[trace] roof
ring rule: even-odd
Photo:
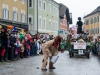
[[[61,3],[59,3],[60,7],[59,10],[59,14],[60,18],[63,18],[66,13],[67,20],[70,20],[69,9],[68,7]]]
[[[55,6],[56,4],[59,8],[59,3],[58,3],[54,0],[46,0],[54,3]]]
[[[64,16],[65,13],[67,8],[66,6],[60,3],[59,6],[60,4],[59,15],[60,16],[62,16],[60,17]]]
[[[51,0],[53,1],[59,5],[60,4],[55,1],[56,0]]]
[[[83,17],[85,18],[98,12],[100,12],[100,6],[99,6],[89,14]]]

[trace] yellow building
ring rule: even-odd
[[[100,33],[99,29],[100,31],[100,18],[99,20],[100,16],[100,6],[98,7],[93,11],[89,14],[84,17],[84,30],[87,32],[89,32],[89,34],[94,36],[97,37]]]
[[[17,27],[20,28],[27,30],[28,30],[27,17],[27,11],[28,13],[27,8],[27,0],[0,0],[0,10],[1,8],[0,13],[1,11],[0,16],[0,25],[8,25],[12,24],[12,25]]]

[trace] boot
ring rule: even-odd
[[[1,56],[1,62],[4,62],[4,58],[5,57]]]
[[[7,59],[9,58],[5,58],[5,61],[7,62],[11,61]]]

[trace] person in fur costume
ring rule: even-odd
[[[42,65],[41,70],[43,71],[47,71],[46,67],[47,65],[48,58],[50,58],[51,61],[52,58],[52,56],[54,56],[58,54],[58,49],[60,42],[61,44],[62,38],[63,37],[57,36],[56,35],[55,39],[47,41],[42,45],[42,49],[43,55],[44,57],[42,61]],[[49,69],[55,69],[55,67],[54,67],[52,62],[50,61],[49,64]]]

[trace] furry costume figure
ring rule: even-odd
[[[62,38],[59,36],[55,37],[55,38],[56,39],[48,41],[43,44],[42,46],[42,50],[44,57],[42,61],[42,66],[41,70],[46,71],[48,70],[46,68],[48,59],[49,57],[50,59],[51,60],[52,56],[54,56],[58,54],[58,47],[61,42]],[[54,67],[52,62],[50,61],[49,63],[49,68],[51,69],[55,69],[55,67]]]

